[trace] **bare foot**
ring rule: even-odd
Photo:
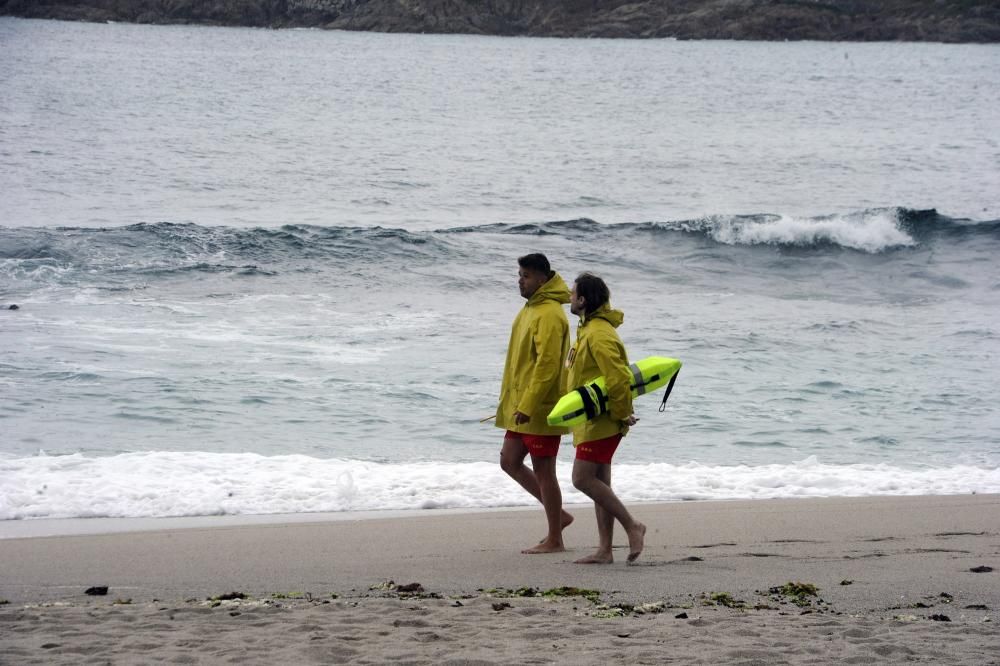
[[[575,563],[580,564],[608,564],[613,563],[613,556],[611,552],[597,551],[595,554],[576,560]]]
[[[535,546],[521,551],[522,554],[539,554],[563,552],[566,550],[563,543],[561,541],[557,542],[546,539]]]
[[[561,529],[563,530],[575,521],[574,517],[563,509],[561,519]],[[542,546],[547,543],[548,537],[541,540],[536,548]],[[540,552],[562,552],[560,551],[537,551]]]
[[[628,562],[634,562],[640,555],[644,547],[644,536],[646,532],[646,525],[636,522],[632,530],[628,531],[629,548],[630,552],[627,559]]]

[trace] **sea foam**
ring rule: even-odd
[[[918,243],[900,227],[898,209],[873,209],[851,214],[809,218],[789,216],[767,216],[762,219],[727,217],[714,217],[707,220],[707,233],[718,242],[733,245],[773,244],[778,245],[811,246],[826,243],[875,254],[891,248],[913,246]]]
[[[322,459],[299,455],[265,457],[257,454],[153,452],[97,457],[74,455],[0,459],[0,520],[45,518],[193,516],[454,508],[483,508],[531,505],[535,502],[492,462],[387,464],[356,460]],[[935,494],[1000,493],[1000,470],[959,465],[941,468],[908,469],[889,465],[828,465],[812,457],[794,463],[753,466],[715,466],[696,463],[681,464],[616,465],[615,488],[625,502]],[[557,471],[567,504],[590,502],[571,486],[571,462],[560,462]]]

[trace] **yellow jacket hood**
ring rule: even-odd
[[[566,304],[570,302],[571,292],[563,279],[559,274],[554,272],[552,277],[537,289],[533,295],[527,301],[526,306],[535,305],[550,300],[560,304]]]
[[[585,315],[581,317],[581,325],[589,321],[596,319],[602,319],[608,322],[615,328],[620,327],[624,320],[624,313],[619,310],[611,308],[610,304],[605,304],[589,315]]]

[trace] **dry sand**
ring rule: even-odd
[[[633,506],[635,515],[649,526],[646,549],[636,565],[624,564],[625,548],[617,548],[615,565],[574,565],[571,561],[593,549],[597,533],[590,509],[570,508],[578,520],[566,530],[568,553],[527,556],[518,553],[545,533],[541,510],[292,524],[180,529],[113,534],[0,540],[0,617],[0,664],[59,663],[491,663],[868,664],[901,663],[1000,665],[1000,495],[682,503]],[[106,597],[83,594],[90,586],[109,586]],[[234,590],[245,599],[211,600]],[[786,583],[804,583],[798,597]]]

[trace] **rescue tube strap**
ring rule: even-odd
[[[670,395],[677,377],[679,370],[670,379],[659,407],[658,411],[661,412],[665,411],[667,401]]]
[[[594,418],[597,413],[595,404],[588,390],[588,386],[581,386],[576,389],[580,396],[582,401],[584,410],[587,416],[588,420]]]
[[[589,387],[593,390],[594,394],[598,401],[600,413],[606,413],[608,406],[608,396],[597,383],[592,383]]]
[[[631,364],[629,367],[632,373],[634,382],[633,387],[636,391],[637,395],[642,395],[646,393],[646,383],[643,379],[641,371],[636,364]]]

